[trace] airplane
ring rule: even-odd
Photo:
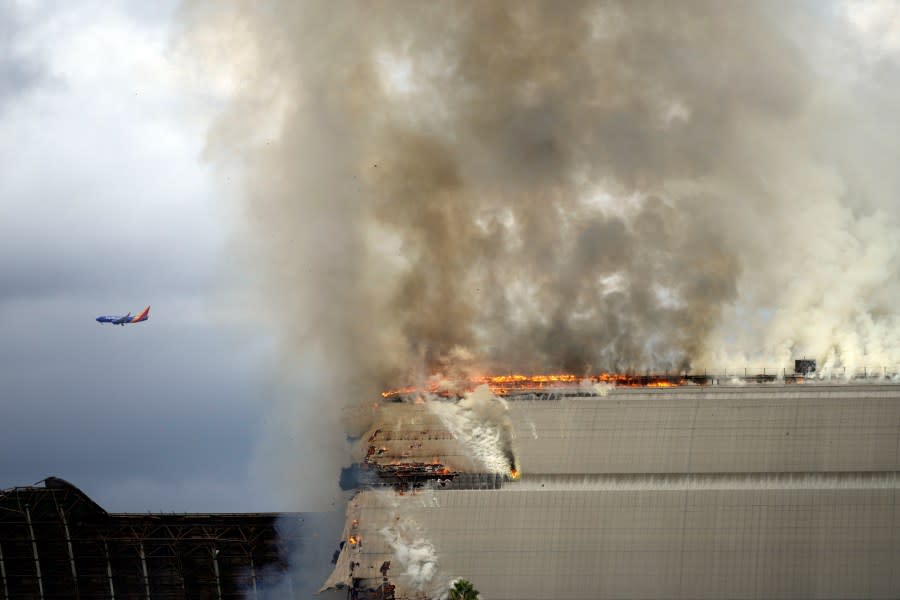
[[[116,316],[110,315],[97,317],[96,321],[100,323],[110,323],[116,325],[120,325],[124,326],[125,324],[136,323],[148,320],[149,316],[150,306],[147,306],[140,314],[132,317],[130,312],[124,316]]]

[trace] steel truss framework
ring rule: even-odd
[[[49,478],[40,485],[0,490],[0,600],[48,599],[140,599],[144,600],[258,598],[266,584],[281,578],[287,567],[287,558],[299,545],[302,522],[300,515],[265,513],[237,514],[109,514],[76,487],[58,478]]]

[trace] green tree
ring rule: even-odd
[[[449,593],[449,600],[477,600],[479,596],[479,592],[474,587],[472,583],[464,579],[459,579],[453,583]]]

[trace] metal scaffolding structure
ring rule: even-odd
[[[303,519],[298,515],[265,513],[235,514],[109,514],[76,487],[63,480],[51,477],[37,485],[0,491],[0,600],[98,599],[139,598],[144,600],[258,598],[258,592],[266,583],[279,579],[287,568],[287,558],[299,542]]]

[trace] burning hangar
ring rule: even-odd
[[[506,392],[501,422],[493,430],[447,413],[456,402],[385,402],[371,409],[371,428],[358,440],[357,492],[349,502],[340,552],[324,589],[346,590],[350,598],[438,598],[455,578],[466,578],[487,597],[495,599],[685,598],[900,598],[900,386],[888,381],[796,384],[749,379],[736,384],[585,388],[557,383],[537,393]],[[510,428],[514,458],[507,473],[484,467],[502,456],[503,427]]]

